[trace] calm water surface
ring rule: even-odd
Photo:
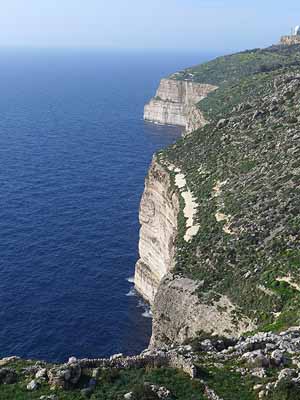
[[[1,50],[0,55],[0,261],[0,356],[15,355],[61,362],[71,355],[79,357],[98,357],[120,352],[131,354],[139,351],[147,346],[151,332],[151,320],[142,315],[145,311],[137,297],[127,296],[133,285],[126,279],[133,276],[138,244],[138,209],[147,170],[153,153],[175,141],[180,133],[178,129],[147,124],[142,121],[143,105],[154,93],[160,78],[183,67],[194,64],[204,59],[201,54],[121,53],[94,51],[27,51]]]

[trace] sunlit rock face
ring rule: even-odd
[[[155,97],[145,106],[144,113],[144,119],[156,123],[181,126],[185,128],[185,133],[189,133],[202,126],[205,125],[206,121],[199,108],[195,107],[197,103],[208,95],[208,93],[216,89],[216,86],[189,81],[170,79],[162,79],[161,81]]]
[[[240,315],[239,321],[234,320],[234,315],[236,307],[227,296],[223,295],[218,299],[211,302],[203,302],[199,297],[199,292],[204,291],[203,282],[196,281],[168,273],[164,278],[159,286],[152,308],[153,314],[153,326],[151,342],[151,347],[158,347],[174,343],[181,344],[195,337],[200,332],[205,332],[210,334],[223,336],[236,337],[245,332],[255,329],[255,325],[247,316]]]
[[[145,189],[142,197],[139,216],[141,225],[139,245],[139,250],[140,258],[136,265],[135,276],[135,288],[146,300],[152,304],[159,285],[162,279],[175,265],[174,255],[175,251],[175,241],[177,234],[177,218],[179,211],[179,203],[177,191],[172,190],[170,173],[162,166],[161,166],[154,157],[145,184]]]

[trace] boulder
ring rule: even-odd
[[[45,368],[41,368],[43,369],[38,370],[35,375],[35,378],[38,379],[42,379],[47,377],[47,369]]]
[[[293,369],[287,368],[282,370],[281,370],[278,376],[277,381],[278,382],[282,381],[283,380],[290,380],[292,378],[296,377],[297,375],[296,371]]]
[[[202,341],[201,341],[200,345],[202,350],[203,351],[207,352],[212,351],[216,350],[215,349],[213,345],[211,340],[210,339],[206,339]]]
[[[262,379],[267,377],[266,372],[264,368],[253,368],[255,369],[251,370],[251,375],[256,377]]]
[[[131,400],[133,396],[133,393],[131,392],[129,392],[125,394],[124,397],[125,400]]]
[[[68,361],[68,364],[73,364],[77,362],[77,358],[73,356],[74,357],[70,357]]]
[[[217,124],[217,128],[220,129],[224,128],[228,123],[229,121],[226,119],[220,119]]]
[[[151,388],[153,392],[157,395],[159,399],[165,400],[170,398],[171,396],[171,392],[166,388],[162,386],[155,385],[151,385]]]
[[[250,367],[259,368],[265,368],[269,367],[270,363],[269,359],[267,358],[261,350],[255,350],[257,351],[248,352],[244,354],[243,353],[242,359],[244,359]]]
[[[119,354],[115,354],[110,357],[110,361],[113,361],[117,359],[123,358],[123,354],[121,353],[117,353]]]
[[[39,385],[39,383],[35,380],[30,381],[27,385],[27,390],[30,391],[34,391],[38,389]]]
[[[271,354],[271,362],[274,366],[278,367],[284,363],[285,361],[284,354],[279,350],[274,350]]]
[[[49,384],[53,387],[56,387],[64,389],[68,389],[77,384],[81,376],[81,368],[80,363],[76,362],[74,363],[66,364],[53,368],[48,371]]]

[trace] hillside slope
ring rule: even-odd
[[[300,216],[299,212],[300,154],[300,46],[274,46],[268,49],[250,51],[220,58],[206,64],[172,75],[172,79],[189,79],[204,83],[217,84],[218,88],[197,104],[205,118],[209,123],[156,155],[154,169],[161,168],[170,177],[168,187],[163,190],[173,198],[176,193],[179,206],[176,240],[165,245],[165,252],[171,251],[175,267],[161,278],[153,304],[154,316],[152,346],[175,342],[181,343],[202,331],[231,336],[256,329],[267,330],[279,330],[299,323],[300,297],[300,280],[299,275],[300,259],[299,240]],[[152,237],[142,239],[163,248],[163,244],[152,232]],[[142,224],[142,231],[149,230],[152,223],[151,218]],[[147,267],[147,277],[151,277],[151,259]],[[151,197],[151,191],[146,184],[145,193]],[[155,186],[155,176],[151,176],[151,185]],[[144,199],[141,210],[149,205]],[[158,211],[164,213],[163,204]],[[155,205],[151,204],[154,215]]]

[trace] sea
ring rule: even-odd
[[[0,55],[0,357],[15,355],[26,358],[63,362],[70,356],[96,358],[118,353],[135,354],[147,347],[151,333],[151,314],[148,306],[134,293],[132,280],[135,263],[138,258],[138,238],[139,232],[138,211],[146,174],[154,152],[176,141],[182,131],[178,128],[151,124],[143,121],[143,106],[154,94],[161,77],[211,57],[200,52],[184,52],[124,51],[65,49],[1,49]]]

